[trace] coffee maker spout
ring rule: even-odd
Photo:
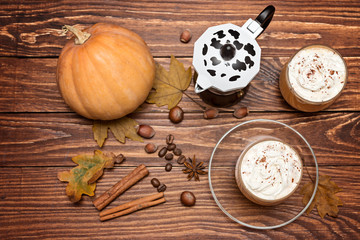
[[[212,86],[212,84],[210,83],[208,78],[207,77],[203,77],[200,75],[199,75],[196,80],[195,87],[195,91],[197,94],[202,92],[206,90]]]

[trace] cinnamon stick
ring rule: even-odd
[[[142,209],[160,204],[166,201],[164,197],[154,201],[151,201],[139,204],[122,211],[106,215],[107,216],[100,217],[100,221],[104,221],[108,220],[125,215]]]
[[[117,197],[140,180],[146,176],[147,176],[149,172],[148,171],[145,165],[141,164],[139,166],[113,186],[93,201],[94,206],[99,210],[101,210],[105,207]]]
[[[118,212],[122,210],[127,209],[134,206],[147,202],[148,202],[164,197],[164,193],[163,192],[159,192],[161,193],[158,193],[141,198],[137,199],[138,200],[131,201],[113,208],[112,209],[104,210],[98,214],[100,215],[98,216],[102,217],[113,213]]]

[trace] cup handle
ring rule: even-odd
[[[275,12],[275,7],[273,5],[269,5],[256,17],[255,21],[260,25],[263,30],[262,31],[259,35],[265,30],[270,23],[272,19]]]

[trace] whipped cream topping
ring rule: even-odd
[[[324,102],[336,97],[338,93],[342,90],[345,83],[346,73],[346,67],[344,61],[338,53],[328,47],[322,46],[310,46],[299,51],[293,58],[288,65],[289,83],[298,95],[306,100],[313,102]]]
[[[241,166],[239,169],[243,183],[248,190],[254,195],[265,200],[275,200],[283,198],[293,192],[301,179],[302,173],[302,164],[299,156],[294,149],[288,145],[276,140],[265,140],[252,145],[245,153],[241,155],[242,159]]]

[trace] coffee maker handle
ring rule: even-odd
[[[259,14],[255,20],[260,26],[263,30],[262,31],[259,35],[265,30],[270,23],[272,19],[275,12],[275,7],[273,5],[269,5]]]
[[[269,5],[259,14],[255,20],[249,19],[248,20],[243,26],[243,28],[248,30],[248,32],[252,38],[256,39],[267,27],[270,23],[275,12],[275,7],[271,5]]]

